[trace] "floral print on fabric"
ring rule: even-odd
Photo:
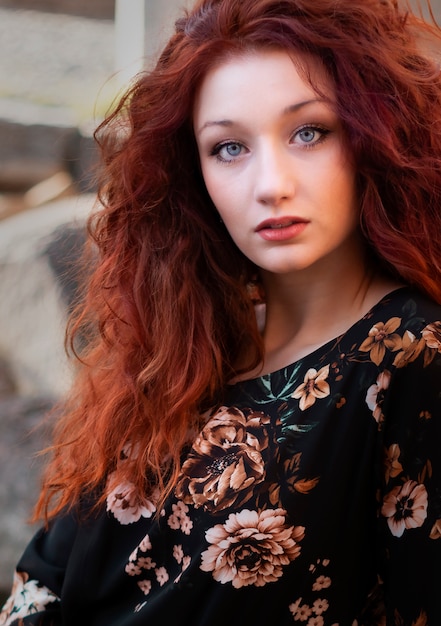
[[[288,523],[286,510],[279,507],[278,483],[268,483],[267,468],[271,450],[274,456],[275,446],[274,434],[269,415],[250,409],[223,406],[206,416],[207,421],[184,461],[180,478],[175,488],[176,499],[164,512],[164,522],[171,532],[176,533],[173,550],[173,561],[166,564],[162,555],[155,554],[150,535],[146,535],[131,555],[125,569],[126,573],[134,578],[144,595],[149,596],[157,586],[179,583],[192,561],[187,546],[192,539],[197,510],[201,509],[213,516],[226,518],[224,522],[214,525],[205,531],[206,549],[200,553],[200,571],[212,574],[213,579],[223,584],[231,583],[232,587],[261,586],[277,581],[283,574],[284,568],[296,559],[301,551],[300,543],[305,535],[305,527]],[[301,453],[284,461],[283,468],[289,478],[289,489],[305,495],[317,485],[318,478],[310,480],[303,478],[300,473]],[[228,512],[251,500],[257,503],[260,497],[264,503],[264,509],[243,509],[235,513]],[[130,519],[140,515],[134,495],[130,491],[125,497],[131,510]],[[142,603],[137,606],[137,612],[143,609]],[[115,503],[114,489],[110,495]],[[118,520],[122,523],[123,516],[119,515]],[[272,509],[269,502],[277,507]]]
[[[402,340],[399,334],[395,332],[399,327],[401,323],[401,318],[397,317],[393,317],[385,323],[379,321],[370,329],[368,338],[359,346],[361,351],[369,352],[371,360],[378,366],[382,362],[388,350],[394,352],[400,349],[402,344]]]
[[[241,507],[252,497],[254,488],[264,481],[265,475],[264,467],[269,453],[268,417],[262,413],[254,412],[244,412],[233,407],[221,407],[209,420],[195,441],[189,455],[182,468],[182,475],[176,487],[176,495],[185,502],[204,509],[217,515],[228,509]]]
[[[330,562],[328,559],[318,559],[315,564],[310,565],[309,570],[313,576],[313,581],[309,603],[301,597],[289,605],[289,610],[292,616],[294,622],[306,624],[306,626],[325,626],[326,613],[330,607],[330,603],[326,596],[331,588],[332,582],[326,570]]]
[[[422,336],[428,347],[437,350],[438,353],[441,353],[441,322],[437,321],[426,326],[422,332]]]
[[[29,591],[45,590],[38,581],[57,581],[58,569],[69,563],[69,575],[59,585],[75,617],[58,606],[56,590],[43,597],[43,626],[59,623],[75,626],[85,617],[95,625],[95,598],[99,595],[107,609],[108,626],[174,623],[177,611],[183,624],[222,626],[228,622],[234,606],[236,622],[246,626],[262,623],[299,626],[386,626],[438,626],[441,622],[441,605],[438,599],[441,582],[441,343],[441,307],[407,287],[388,295],[345,333],[300,360],[274,372],[229,386],[219,406],[201,416],[201,432],[195,432],[183,454],[181,471],[174,490],[158,515],[155,494],[148,500],[136,493],[133,485],[110,474],[107,489],[107,507],[83,525],[71,520],[57,529],[56,539],[38,536],[19,568],[29,572]],[[16,606],[25,626],[33,625],[36,604],[8,601],[9,610]],[[131,462],[137,446],[127,446],[116,463]],[[9,613],[2,613],[3,624],[18,626]],[[64,530],[75,535],[73,555]]]
[[[387,519],[390,530],[394,536],[401,537],[406,529],[417,528],[423,524],[427,515],[427,508],[428,500],[426,488],[422,484],[418,484],[414,481],[409,480],[401,487],[398,486],[394,488],[385,496],[381,512]]]
[[[111,489],[107,496],[107,510],[123,525],[131,524],[138,521],[141,517],[150,518],[156,511],[155,505],[150,501],[146,501],[140,498],[136,491],[135,486],[131,483],[127,481],[117,485]],[[112,486],[113,478],[113,474],[111,474],[108,481],[108,485]]]
[[[172,505],[172,513],[168,519],[168,525],[174,530],[180,529],[185,535],[189,535],[193,527],[193,523],[188,514],[190,508],[182,502],[177,503]]]
[[[384,370],[379,374],[375,383],[369,387],[366,397],[366,402],[374,418],[379,425],[383,424],[384,418],[382,406],[384,400],[385,394],[390,384],[391,374],[388,370]]]
[[[125,571],[129,576],[136,577],[138,587],[146,597],[154,590],[155,586],[163,587],[170,582],[174,584],[179,582],[182,575],[190,565],[191,561],[190,555],[186,555],[182,544],[175,544],[172,549],[172,567],[168,568],[163,564],[158,563],[152,552],[153,546],[149,535],[147,534],[130,556],[129,561],[126,565]]]
[[[411,332],[407,330],[403,336],[401,349],[395,357],[393,364],[395,367],[400,368],[404,367],[418,358],[418,357],[426,345],[423,339],[417,340],[416,336]]]
[[[414,361],[423,353],[423,363],[426,368],[441,351],[441,322],[435,322],[426,326],[421,332],[421,337],[419,338],[414,334],[408,330],[405,331],[402,342],[402,350],[396,356],[393,363],[397,368],[401,368]]]
[[[47,606],[55,602],[59,602],[59,598],[46,587],[42,586],[35,580],[30,580],[28,574],[24,572],[16,572],[10,598],[4,607],[0,617],[0,626],[8,626],[18,619],[44,611]]]
[[[397,478],[398,483],[385,493],[381,506],[381,514],[386,520],[392,536],[399,538],[407,531],[422,527],[426,520],[429,498],[426,486],[422,483],[425,477],[432,478],[432,458],[418,458],[419,468],[415,467],[413,472],[415,480],[405,473],[401,459],[401,450],[398,443],[393,443],[385,450],[384,463],[385,485]],[[420,332],[414,332],[402,326],[402,317],[392,317],[386,323],[378,322],[371,328],[368,338],[360,345],[360,351],[368,351],[371,359],[379,367],[385,358],[387,349],[395,354],[392,365],[399,370],[409,366],[422,356],[422,368],[427,368],[441,351],[441,323],[438,321],[425,325]],[[369,387],[366,397],[366,402],[381,429],[385,419],[383,406],[392,378],[392,372],[385,368],[378,375],[376,382]],[[418,413],[419,421],[432,419],[430,411],[422,410]],[[438,537],[438,519],[432,527],[430,534],[431,539]]]
[[[125,525],[136,523],[142,518],[151,518],[156,512],[156,506],[153,500],[157,499],[158,494],[154,493],[152,498],[149,500],[137,493],[135,485],[128,481],[118,482],[117,473],[113,472],[108,475],[106,489],[107,493],[106,504],[106,508],[120,524]],[[129,444],[125,445],[120,454],[119,461],[122,464],[130,463],[139,453],[138,446]]]
[[[385,481],[387,485],[390,479],[399,476],[402,471],[403,471],[403,467],[399,460],[401,453],[400,449],[398,444],[392,444],[389,448],[385,450],[384,462],[385,474]]]
[[[322,399],[330,395],[330,388],[327,379],[329,375],[329,364],[318,371],[312,367],[306,372],[303,383],[296,388],[292,395],[292,397],[300,400],[299,404],[300,410],[304,411],[309,408],[315,403],[317,399]]]
[[[202,555],[201,570],[208,572],[212,572],[214,579],[223,584],[231,582],[235,588],[252,585],[259,587],[275,581],[283,575],[283,567],[298,557],[301,549],[299,543],[304,537],[304,527],[287,526],[285,518],[287,512],[281,509],[274,510],[270,509],[262,512],[244,510],[239,513],[230,515],[225,524],[218,524],[206,532],[206,538],[210,546]]]

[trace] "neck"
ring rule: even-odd
[[[320,267],[309,268],[305,271],[283,275],[263,274],[262,278],[267,299],[265,323],[263,333],[265,349],[265,359],[259,371],[251,374],[264,374],[281,368],[307,355],[325,343],[342,334],[371,309],[381,298],[394,289],[400,286],[397,282],[373,271],[365,261],[364,255],[359,255],[343,266],[339,263],[322,263]]]

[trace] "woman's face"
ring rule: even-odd
[[[334,88],[318,62],[308,61],[308,67],[315,82],[327,99],[320,97],[299,73],[290,56],[282,51],[256,51],[228,60],[208,72],[197,95],[194,111],[194,126],[204,180],[209,194],[233,240],[242,252],[265,272],[276,273],[297,272],[329,262],[331,257],[348,254],[353,242],[358,239],[358,214],[355,187],[355,174],[345,150],[342,127],[330,104],[334,101]]]

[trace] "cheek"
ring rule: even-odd
[[[352,201],[355,207],[357,194],[356,174],[353,166],[347,157],[344,153],[340,153],[336,162],[339,162],[336,179],[339,181],[341,195],[345,195],[348,199]]]
[[[217,208],[217,189],[218,185],[216,183],[216,177],[212,173],[210,167],[204,166],[204,163],[201,163],[201,168],[203,179],[208,193],[211,199]]]
[[[345,160],[336,171],[334,169],[334,175],[330,177],[330,184],[328,187],[331,197],[333,197],[340,200],[340,204],[356,216],[358,212],[357,209],[358,204],[357,199],[357,190],[355,174],[349,164]]]
[[[225,181],[225,179],[211,174],[210,171],[205,170],[203,173],[205,185],[209,195],[214,205],[220,214],[222,218],[227,218],[234,210],[234,206],[237,205],[237,194],[234,184]]]
[[[344,189],[343,193],[345,197],[349,210],[352,215],[354,222],[358,223],[359,217],[359,204],[356,184],[355,177],[351,177],[345,179],[344,185]]]

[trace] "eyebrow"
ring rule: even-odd
[[[315,103],[322,102],[326,101],[322,99],[316,98],[303,101],[289,106],[283,109],[282,115],[288,115],[292,113],[296,112],[308,105]],[[208,121],[202,125],[200,129],[196,132],[201,133],[204,129],[215,126],[226,127],[232,127],[235,123],[234,121],[227,119],[222,119],[220,120]]]

